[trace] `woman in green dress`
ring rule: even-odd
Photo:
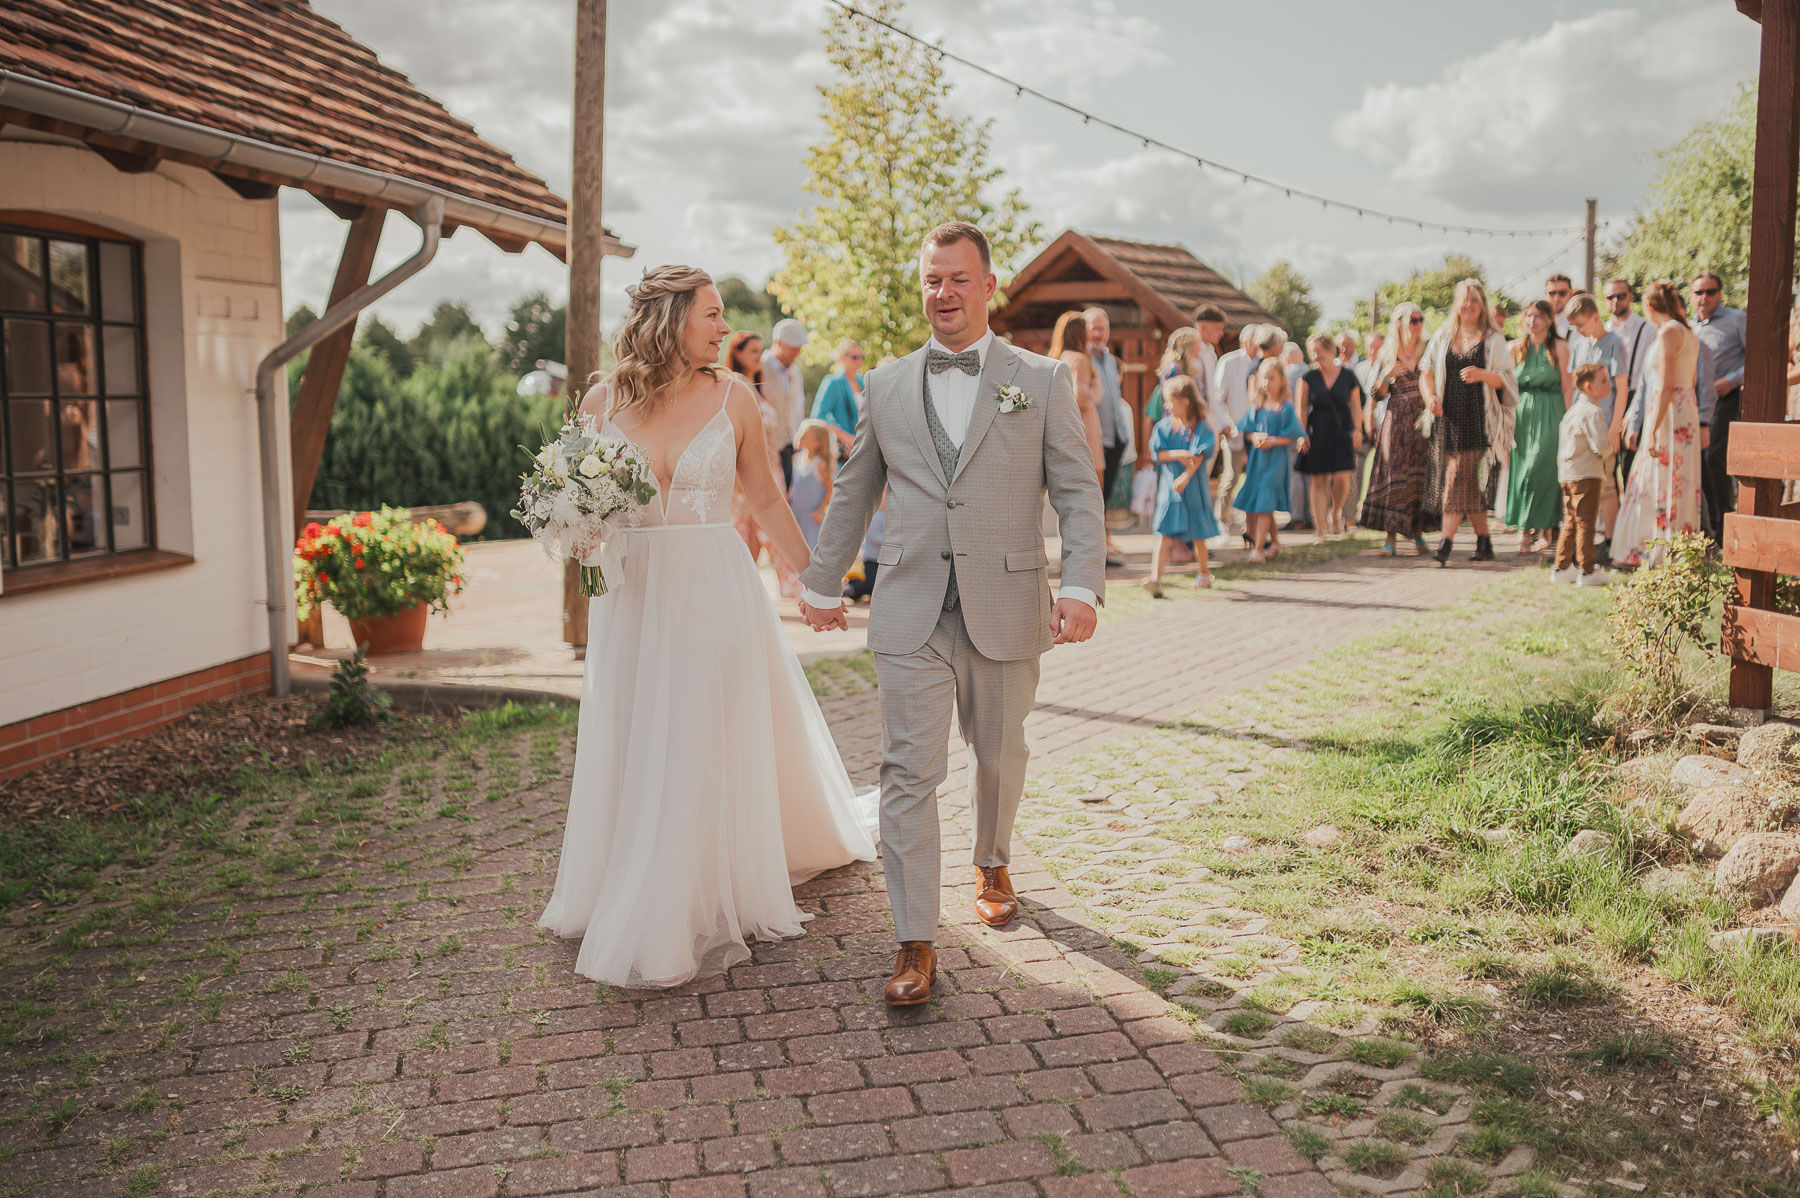
[[[1514,445],[1509,460],[1504,521],[1520,531],[1519,553],[1531,553],[1539,536],[1549,548],[1563,515],[1557,468],[1559,428],[1571,396],[1571,378],[1568,367],[1569,347],[1556,331],[1554,312],[1545,300],[1534,300],[1520,314],[1521,337],[1510,346],[1519,389]]]

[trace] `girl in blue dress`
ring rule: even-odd
[[[1206,422],[1206,406],[1192,377],[1174,376],[1160,388],[1168,413],[1155,424],[1150,447],[1158,470],[1158,490],[1152,525],[1156,536],[1151,577],[1143,584],[1153,597],[1162,598],[1161,580],[1173,542],[1190,544],[1197,566],[1196,585],[1203,588],[1213,585],[1205,540],[1219,535],[1205,473],[1215,445],[1215,435]]]
[[[1244,482],[1233,504],[1246,514],[1246,532],[1254,545],[1247,560],[1259,564],[1278,554],[1280,547],[1275,528],[1274,512],[1287,509],[1290,481],[1287,445],[1297,444],[1303,454],[1308,449],[1308,439],[1292,403],[1283,366],[1277,358],[1264,359],[1252,381],[1252,409],[1240,424],[1247,445]]]
[[[834,471],[833,427],[818,419],[807,419],[801,423],[794,436],[796,454],[793,465],[794,475],[788,494],[790,508],[810,549],[816,549],[820,528],[831,497]]]

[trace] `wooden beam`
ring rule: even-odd
[[[1787,343],[1794,274],[1797,180],[1800,175],[1800,0],[1764,0],[1760,7],[1761,45],[1751,219],[1743,408],[1732,441],[1751,428],[1776,426],[1785,416]],[[1728,700],[1733,708],[1766,713],[1772,705],[1772,666],[1800,670],[1800,620],[1784,636],[1758,655],[1733,651]],[[1738,568],[1734,582],[1735,611],[1752,610],[1764,621],[1759,629],[1782,628],[1766,621],[1794,619],[1774,616],[1775,574],[1772,570]],[[1751,517],[1772,516],[1779,512],[1781,484],[1794,459],[1783,461],[1780,473],[1758,474],[1739,490],[1738,510]],[[1751,434],[1752,443],[1774,439],[1765,434]],[[1789,567],[1800,571],[1800,560],[1790,560]],[[1782,660],[1784,644],[1793,661]]]
[[[160,146],[147,152],[141,153],[105,146],[95,145],[90,148],[123,174],[139,174],[154,171],[165,155]]]
[[[573,146],[571,186],[568,205],[569,291],[566,314],[567,399],[571,410],[580,402],[583,382],[601,366],[600,291],[605,242],[602,214],[607,22],[607,0],[576,0],[574,38]],[[582,657],[587,646],[589,599],[579,593],[579,566],[573,560],[565,563],[562,603],[563,639]]]
[[[214,176],[245,200],[261,201],[275,198],[279,192],[281,185],[270,181],[239,178],[227,173],[215,170]]]
[[[298,525],[303,519],[327,436],[331,418],[355,334],[354,321],[319,342],[311,350],[292,410],[290,443],[293,480],[293,510]],[[327,307],[348,297],[369,281],[376,249],[386,215],[386,209],[365,209],[351,222]]]
[[[1727,469],[1730,474],[1742,478],[1769,479],[1800,479],[1800,423],[1751,423],[1747,419],[1733,424],[1728,452]]]
[[[1733,512],[1724,516],[1723,563],[1733,569],[1774,573],[1800,573],[1800,521],[1778,517],[1756,516]]]
[[[1800,671],[1800,616],[1782,614],[1733,604],[1724,609],[1722,647],[1734,660],[1751,662],[1766,670],[1777,668],[1790,671]]]
[[[1126,288],[1116,282],[1102,280],[1098,281],[1062,281],[1037,283],[1024,290],[1010,293],[1008,297],[1009,306],[1020,306],[1032,303],[1050,302],[1089,303],[1108,301],[1130,302],[1136,299]]]

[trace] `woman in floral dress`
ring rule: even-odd
[[[1391,319],[1390,332],[1370,377],[1371,399],[1386,399],[1386,407],[1377,435],[1369,481],[1358,520],[1359,525],[1386,533],[1383,554],[1394,555],[1399,537],[1411,540],[1421,556],[1429,552],[1423,533],[1436,524],[1436,504],[1426,504],[1426,484],[1430,466],[1429,443],[1418,426],[1425,407],[1419,384],[1419,368],[1424,345],[1424,316],[1418,305],[1406,301],[1396,307]]]
[[[1667,551],[1661,539],[1700,531],[1702,506],[1698,409],[1695,388],[1699,341],[1683,317],[1680,297],[1672,282],[1659,281],[1646,290],[1643,310],[1657,330],[1639,390],[1646,404],[1645,425],[1621,506],[1613,542],[1614,560],[1625,566],[1656,565]]]

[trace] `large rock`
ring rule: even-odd
[[[1800,876],[1797,876],[1795,881],[1790,885],[1779,905],[1779,913],[1791,924],[1800,925]]]
[[[1565,847],[1562,856],[1571,858],[1603,855],[1612,849],[1615,842],[1613,836],[1605,832],[1592,829],[1586,829],[1577,833]]]
[[[1764,927],[1747,927],[1731,929],[1712,934],[1708,939],[1709,947],[1718,952],[1737,952],[1749,946],[1760,947],[1778,945],[1791,945],[1793,940],[1791,935],[1780,929]]]
[[[1788,767],[1800,764],[1800,728],[1782,722],[1771,722],[1747,730],[1742,734],[1737,753],[1737,764],[1752,769],[1764,769]]]
[[[1677,830],[1684,836],[1699,843],[1707,852],[1724,853],[1745,835],[1763,829],[1769,814],[1769,805],[1758,788],[1754,773],[1739,765],[1713,757],[1694,755],[1679,760],[1671,774],[1670,783],[1689,800],[1675,821]]]
[[[1688,877],[1678,870],[1658,866],[1648,871],[1639,879],[1640,888],[1648,895],[1655,898],[1670,898],[1678,896],[1688,889]]]
[[[1800,835],[1769,832],[1750,833],[1738,841],[1719,863],[1715,875],[1715,887],[1722,892],[1745,897],[1754,907],[1768,905],[1780,899],[1800,872]]]

